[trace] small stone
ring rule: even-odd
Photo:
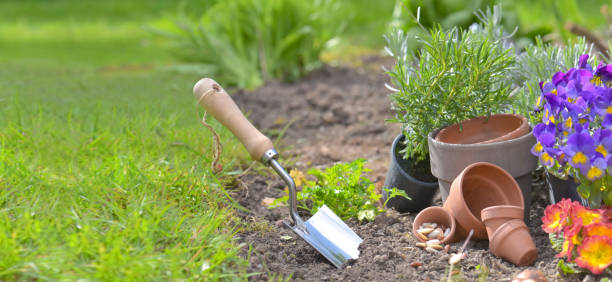
[[[435,230],[432,228],[421,228],[416,231],[421,234],[426,235],[430,234],[430,233]]]
[[[445,237],[449,236],[451,229],[447,227],[445,231],[444,232],[444,237]]]
[[[531,268],[532,269],[527,269],[523,271],[513,278],[512,282],[524,282],[528,281],[535,282],[543,282],[548,281],[545,276],[544,273],[539,270]],[[582,281],[583,282],[588,282],[595,281],[595,280],[592,276],[589,280],[588,277],[591,275],[587,275]]]
[[[426,243],[420,242],[416,243],[416,246],[419,247],[423,248],[427,247]]]
[[[266,206],[271,206],[275,200],[275,198],[265,197],[263,200],[262,198],[261,205]]]
[[[427,237],[430,239],[440,239],[440,238],[442,235],[441,229],[438,228],[427,234]]]
[[[416,268],[423,265],[421,262],[415,262],[417,261],[413,262],[409,265],[412,267]]]
[[[436,249],[429,247],[425,248],[426,251],[433,253],[437,253],[438,251]]]
[[[441,242],[437,239],[431,239],[433,240],[428,240],[426,243],[427,246],[435,245],[439,245],[440,243]]]

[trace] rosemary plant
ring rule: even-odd
[[[396,30],[385,36],[387,43],[386,50],[396,61],[394,67],[387,71],[391,82],[387,87],[394,92],[390,96],[395,112],[395,118],[390,121],[401,123],[406,142],[403,150],[404,158],[419,161],[427,159],[428,155],[427,135],[434,129],[460,122],[468,118],[502,112],[509,108],[512,70],[515,58],[512,47],[504,43],[504,38],[494,26],[499,23],[499,19],[487,20],[494,16],[499,18],[501,14],[489,13],[487,18],[479,26],[465,30],[454,28],[447,31],[438,26],[430,30],[429,35],[416,37],[424,45],[416,54],[412,54],[407,47],[410,39],[402,30]],[[498,36],[489,36],[496,32]]]

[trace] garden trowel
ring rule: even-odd
[[[288,227],[305,240],[337,267],[341,268],[349,259],[357,259],[359,255],[358,247],[363,240],[344,223],[334,212],[324,205],[305,223],[298,214],[296,207],[296,187],[292,178],[277,161],[278,155],[271,141],[254,127],[244,116],[234,102],[221,86],[211,79],[203,78],[197,82],[193,89],[194,95],[200,104],[222,124],[232,132],[246,148],[253,159],[259,160],[264,164],[273,168],[287,184],[289,191],[289,200],[290,214],[294,224],[285,223]]]

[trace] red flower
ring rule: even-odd
[[[599,210],[590,209],[585,207],[581,205],[577,202],[574,202],[572,208],[572,214],[571,212],[572,221],[576,221],[579,219],[582,225],[585,226],[600,222],[605,221],[603,213]]]
[[[556,233],[560,232],[563,228],[563,222],[566,218],[566,214],[559,204],[554,204],[556,205],[551,205],[547,206],[544,212],[544,216],[542,218],[542,228],[545,232],[550,233]]]
[[[612,238],[612,223],[610,222],[601,222],[599,223],[590,225],[585,228],[584,237],[598,236],[602,236]]]
[[[562,247],[562,251],[556,256],[559,257],[567,256],[568,260],[572,262],[572,253],[575,246],[581,244],[580,232],[582,229],[582,224],[578,221],[571,225],[564,228],[563,231],[564,239],[564,243]]]
[[[601,236],[593,236],[585,238],[581,246],[578,247],[578,256],[575,261],[578,266],[588,269],[594,274],[601,274],[606,268],[612,264],[612,238]]]

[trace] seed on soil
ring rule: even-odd
[[[435,249],[430,247],[426,247],[425,250],[432,253],[436,253],[439,252]]]
[[[428,238],[433,239],[439,239],[441,238],[443,234],[441,229],[440,228],[436,228],[436,229],[430,232],[427,236]]]
[[[433,245],[428,245],[428,247],[438,250],[442,250],[444,248],[440,245],[436,244],[431,244]]]
[[[444,253],[448,253],[450,249],[450,245],[447,244],[444,248]]]
[[[427,247],[426,243],[419,242],[415,244],[417,245],[415,246],[423,248]]]
[[[431,233],[431,232],[435,230],[432,228],[421,228],[417,230],[417,232],[423,235],[427,235]]]
[[[409,265],[412,267],[416,268],[423,265],[421,262],[413,262]]]
[[[428,240],[426,243],[427,246],[435,245],[439,245],[440,243],[441,242],[437,239],[430,239],[432,240]]]
[[[461,261],[466,255],[465,253],[453,253],[449,259],[449,264],[453,265]]]

